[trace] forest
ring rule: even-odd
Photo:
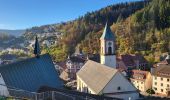
[[[99,39],[103,31],[106,21],[109,24],[113,32],[116,36],[117,55],[126,54],[139,53],[143,55],[149,62],[153,63],[158,62],[160,57],[162,53],[169,52],[170,48],[170,0],[145,0],[141,1],[126,3],[122,3],[114,5],[109,6],[93,12],[89,12],[83,16],[80,17],[72,21],[66,22],[60,24],[52,25],[54,31],[55,30],[64,33],[64,36],[59,40],[59,44],[54,46],[50,48],[43,48],[43,52],[45,53],[47,52],[53,55],[54,59],[57,61],[61,61],[65,59],[69,55],[73,54],[75,51],[75,49],[80,49],[86,54],[99,53],[100,49],[100,41]]]

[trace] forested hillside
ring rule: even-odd
[[[147,0],[130,3],[125,3],[114,5],[109,6],[101,9],[97,11],[91,12],[79,18],[72,21],[55,25],[55,24],[51,25],[53,30],[58,31],[64,33],[64,35],[57,46],[54,46],[50,48],[44,48],[43,52],[48,52],[53,55],[54,59],[61,61],[66,58],[68,54],[72,54],[75,50],[75,48],[79,48],[83,50],[84,53],[99,53],[100,49],[99,48],[99,39],[103,31],[105,23],[107,22],[111,25],[112,31],[116,34],[117,38],[117,54],[122,54],[139,53],[143,54],[146,58],[152,62],[156,62],[155,56],[161,55],[161,53],[169,51],[170,39],[170,0]],[[36,27],[36,30],[40,28],[40,29],[44,27]]]
[[[23,35],[27,38],[32,38],[32,36],[36,33],[41,33],[51,31],[55,31],[59,32],[64,33],[64,35],[60,41],[58,45],[55,45],[50,48],[43,48],[43,52],[47,52],[51,54],[54,58],[56,61],[60,61],[64,60],[67,56],[69,54],[70,54],[74,53],[75,49],[75,48],[79,48],[83,50],[84,53],[99,53],[99,38],[101,35],[101,34],[106,22],[108,22],[110,26],[111,25],[116,22],[118,18],[125,19],[127,18],[137,11],[143,9],[146,4],[147,6],[148,1],[140,1],[136,2],[128,3],[123,3],[109,6],[105,8],[100,9],[100,10],[88,13],[83,16],[76,19],[75,20],[59,24],[46,25],[39,27],[34,27],[25,31],[27,32]]]
[[[112,25],[114,21],[115,23],[120,15],[123,19],[124,19],[130,16],[130,15],[143,8],[146,3],[147,5],[147,2],[140,1],[140,2],[129,3],[125,3],[109,6],[98,11],[88,13],[82,17],[79,18],[73,21],[63,24],[59,25],[58,29],[63,31],[65,34],[64,38],[62,39],[62,43],[67,45],[69,49],[68,53],[73,53],[76,46],[80,45],[80,49],[81,47],[85,53],[94,53],[99,51],[99,39],[100,35],[101,35],[99,31],[103,30],[104,27],[106,22],[108,22],[110,26],[111,25]]]
[[[154,0],[148,4],[144,9],[138,11],[134,14],[133,14],[128,18],[124,20],[122,20],[117,23],[113,25],[112,24],[112,29],[116,32],[118,40],[117,38],[118,53],[140,53],[147,57],[151,62],[159,61],[159,59],[155,59],[156,56],[160,56],[161,54],[165,52],[169,52],[170,48],[170,0]]]

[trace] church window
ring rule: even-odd
[[[121,89],[120,85],[117,89],[117,90],[121,90]]]
[[[110,46],[108,49],[108,54],[112,54],[112,48]]]

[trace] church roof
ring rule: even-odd
[[[38,58],[35,57],[27,59],[13,63],[6,65],[0,66],[0,72],[4,80],[6,85],[9,87],[13,87],[19,89],[21,89],[32,92],[37,92],[38,89],[43,86],[46,86],[54,88],[60,88],[62,87],[62,83],[59,78],[54,66],[51,58],[49,54],[43,54],[45,55],[40,55],[40,57]]]
[[[88,60],[84,66],[79,70],[77,74],[79,78],[83,80],[88,86],[90,88],[95,92],[96,92],[96,94],[100,93],[104,88],[114,76],[117,72],[117,70],[101,64],[90,60]]]
[[[115,40],[115,36],[112,32],[110,28],[107,23],[106,23],[104,31],[100,39],[111,40]]]

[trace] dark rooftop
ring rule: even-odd
[[[0,66],[0,73],[1,73],[6,85],[10,87],[13,87],[21,89],[32,92],[37,92],[38,89],[42,86],[46,86],[56,88],[60,88],[62,87],[62,83],[59,78],[54,66],[51,58],[49,54],[45,54],[43,55],[42,55],[38,58],[35,57],[31,58],[16,62],[6,65]]]

